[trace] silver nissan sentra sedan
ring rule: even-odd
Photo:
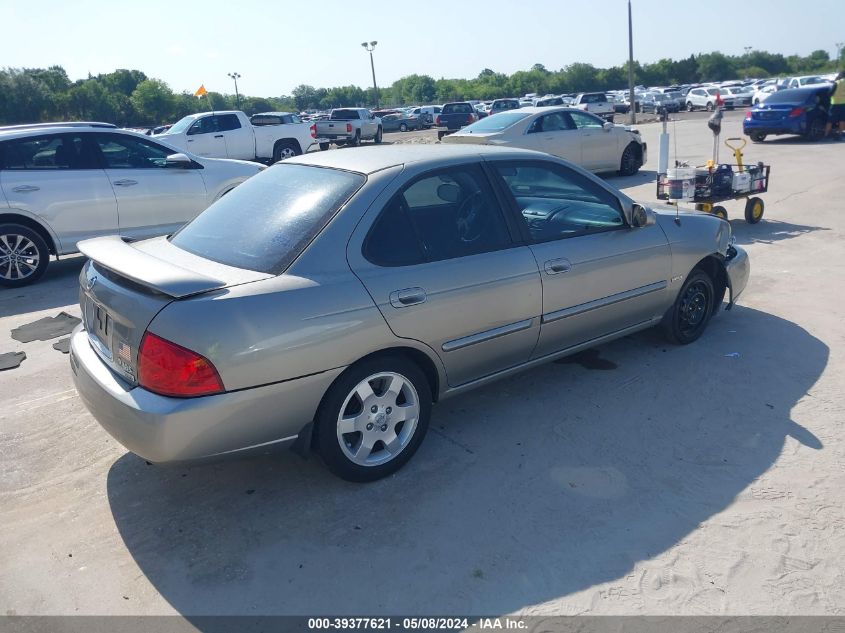
[[[427,432],[432,403],[512,373],[659,324],[670,340],[683,345],[697,340],[726,297],[729,308],[746,286],[750,268],[746,252],[732,244],[731,225],[711,215],[642,206],[596,177],[560,159],[532,151],[477,146],[405,145],[308,154],[280,163],[247,181],[171,236],[130,243],[118,237],[102,237],[79,243],[89,260],[79,276],[83,323],[72,336],[70,362],[79,396],[102,426],[129,450],[154,463],[227,455],[287,443],[318,450],[331,471],[348,480],[370,481],[396,471],[414,454]]]

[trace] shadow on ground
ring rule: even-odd
[[[829,228],[766,219],[765,217],[756,224],[749,224],[743,220],[731,220],[732,234],[736,236],[738,244],[746,244],[761,243],[770,244],[794,238],[817,231],[829,231]]]
[[[823,448],[818,439],[790,419],[790,411],[819,378],[828,361],[828,347],[792,322],[739,306],[717,317],[701,341],[686,347],[667,346],[653,330],[603,346],[599,354],[617,368],[595,372],[586,364],[550,364],[435,406],[430,434],[413,460],[397,475],[370,485],[351,485],[329,475],[316,459],[305,461],[288,454],[194,467],[155,467],[128,453],[109,469],[107,488],[114,519],[128,550],[156,590],[181,614],[278,614],[505,613],[625,577],[635,564],[668,550],[728,505],[774,464],[790,436],[810,451]]]
[[[77,279],[82,267],[87,260],[84,256],[78,255],[51,261],[43,277],[37,283],[19,288],[0,288],[0,317],[4,317],[24,313],[66,306],[78,302],[78,284]]]
[[[610,184],[618,189],[623,189],[642,185],[650,182],[655,184],[656,189],[657,173],[653,170],[639,170],[636,174],[629,176],[620,176],[613,173],[614,172],[598,174]]]

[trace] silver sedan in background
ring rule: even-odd
[[[79,247],[90,259],[79,276],[83,325],[72,335],[70,361],[76,389],[96,420],[124,446],[154,463],[205,458],[288,444],[317,449],[330,469],[344,479],[372,481],[396,471],[415,453],[427,431],[432,403],[533,366],[659,324],[670,340],[684,345],[699,338],[727,295],[730,306],[746,285],[750,265],[744,251],[732,245],[730,224],[708,214],[652,209],[639,204],[586,171],[547,154],[494,147],[416,145],[358,149],[301,156],[276,165],[237,188],[171,237],[128,243],[115,236],[85,241]]]

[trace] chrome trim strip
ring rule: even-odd
[[[664,280],[638,288],[622,292],[599,299],[542,315],[542,323],[548,323],[580,314],[654,292],[662,290],[667,287],[667,282]]]
[[[266,442],[230,450],[211,454],[206,457],[214,457],[245,451],[266,447],[296,439],[299,435],[294,435],[283,438]]]
[[[525,330],[530,328],[534,318],[530,318],[525,320],[510,324],[443,343],[442,348],[443,352],[448,352],[458,350],[472,345],[490,340],[509,334]]]

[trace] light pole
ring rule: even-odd
[[[628,24],[629,46],[628,76],[629,86],[630,118],[631,125],[636,124],[636,107],[634,83],[634,66],[632,32],[632,13],[631,0],[628,0]]]
[[[365,48],[369,53],[370,57],[374,92],[375,104],[375,108],[379,110],[379,96],[374,68],[373,53],[374,48],[377,44],[377,41],[372,41],[368,43],[364,42],[360,45]]]
[[[749,46],[744,46],[745,56],[745,79],[748,79],[748,75],[749,61],[748,57],[753,47]]]
[[[240,102],[240,98],[238,89],[237,80],[242,77],[238,72],[234,72],[232,73],[228,73],[228,76],[233,79],[235,88],[236,96],[237,108],[240,109],[241,107]]]
[[[840,63],[843,46],[845,46],[845,43],[841,42],[836,42],[835,45],[837,49],[836,63],[838,64]]]

